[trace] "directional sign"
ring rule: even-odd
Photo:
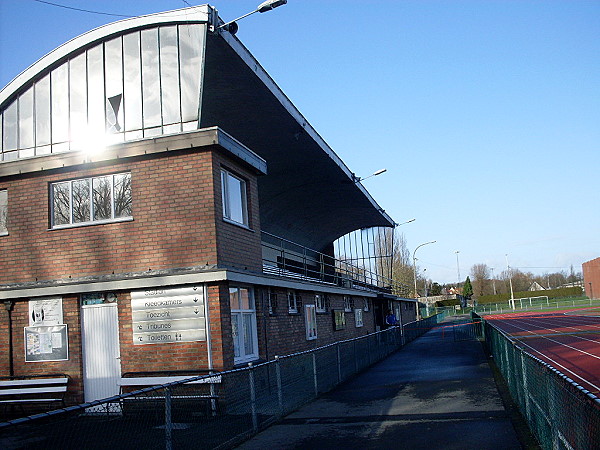
[[[135,345],[199,341],[206,340],[205,300],[202,286],[155,288],[131,292],[132,323],[133,339]]]
[[[200,329],[196,330],[191,330],[167,332],[147,333],[133,333],[134,344],[138,345],[151,344],[158,344],[184,342],[201,341],[206,340],[206,333],[204,329]]]
[[[140,321],[165,320],[186,319],[191,317],[198,318],[204,318],[204,307],[202,306],[170,308],[146,310],[137,310],[132,312],[132,318],[134,322]]]

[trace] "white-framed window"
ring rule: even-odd
[[[299,311],[302,305],[302,303],[300,295],[295,291],[290,290],[287,295],[288,305],[288,312],[291,314],[297,314]]]
[[[246,181],[234,175],[225,169],[221,169],[222,201],[224,219],[243,225],[248,226],[247,197]]]
[[[132,219],[132,206],[131,173],[120,173],[109,175],[78,179],[54,183],[50,184],[51,210],[51,228],[57,228],[83,225],[101,222],[112,222]]]
[[[305,313],[306,335],[306,340],[312,340],[317,339],[317,327],[316,310],[316,306],[308,303],[305,307]]]
[[[8,191],[5,189],[0,189],[0,236],[8,234]]]
[[[327,299],[325,294],[317,293],[315,295],[315,302],[316,312],[318,312],[323,313],[327,311]]]
[[[362,327],[363,325],[363,310],[359,308],[358,308],[354,310],[355,314],[355,326],[358,327]]]
[[[268,311],[269,315],[273,315],[276,313],[278,301],[277,303],[277,294],[271,291],[270,287],[267,292]]]
[[[250,288],[235,286],[231,286],[229,290],[232,329],[232,333],[234,344],[234,364],[239,364],[257,359],[258,357],[258,347],[255,304],[253,292]]]
[[[352,312],[352,311],[354,304],[352,297],[350,296],[345,295],[344,297],[343,295],[344,307],[344,311],[347,312]]]

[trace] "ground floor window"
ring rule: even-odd
[[[238,364],[254,360],[258,358],[258,349],[256,319],[256,312],[253,292],[250,288],[240,287],[230,287],[229,292],[231,312],[232,333],[234,344],[234,363]]]
[[[316,310],[316,306],[308,303],[305,307],[306,339],[311,340],[317,339],[317,329]]]

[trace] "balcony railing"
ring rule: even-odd
[[[366,290],[395,294],[399,296],[406,296],[410,293],[408,286],[367,268],[350,262],[344,261],[263,231],[261,235],[263,272],[269,274],[289,278],[306,280],[355,289]]]

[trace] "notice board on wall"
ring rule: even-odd
[[[25,338],[25,358],[26,362],[56,361],[68,360],[68,336],[66,324],[50,326],[36,326],[24,328]]]

